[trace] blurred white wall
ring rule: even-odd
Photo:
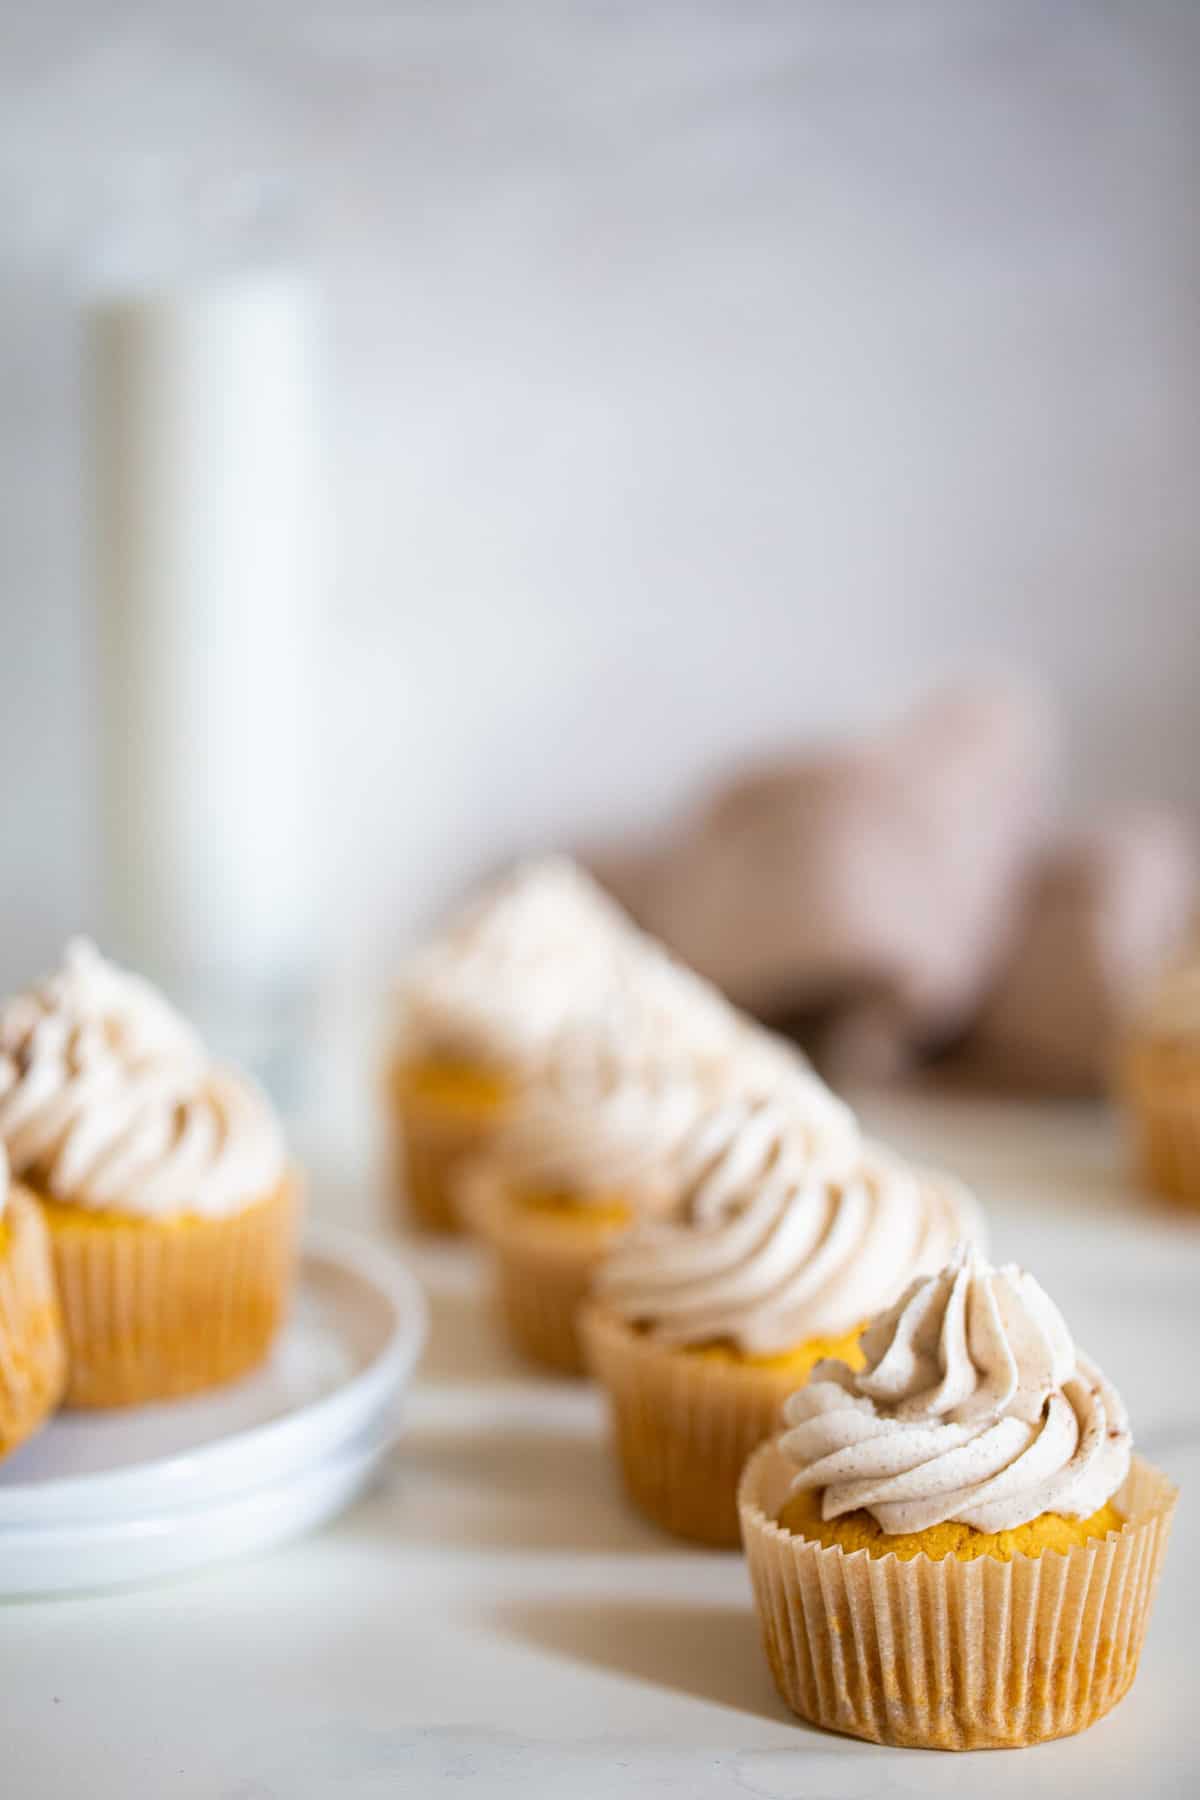
[[[654,821],[726,757],[870,719],[946,670],[995,658],[1036,668],[1062,695],[1077,805],[1153,796],[1200,808],[1200,451],[1195,184],[1200,138],[1200,9],[1184,1],[736,0],[597,5],[245,0],[236,8],[51,0],[0,27],[0,756],[0,984],[24,974],[96,908],[90,638],[79,547],[73,291],[83,262],[152,197],[185,216],[190,193],[239,171],[284,177],[330,297],[334,356],[329,429],[340,531],[324,704],[315,720],[333,804],[318,808],[339,965],[368,970],[457,880],[504,850]]]

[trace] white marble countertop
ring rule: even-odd
[[[434,1332],[403,1440],[382,1483],[335,1526],[290,1548],[151,1589],[0,1607],[1,1791],[15,1800],[140,1800],[309,1800],[464,1794],[539,1800],[815,1796],[851,1800],[882,1794],[1161,1796],[1200,1791],[1200,1729],[1192,1622],[1200,1612],[1200,1402],[1200,1224],[1155,1210],[1122,1183],[1112,1125],[1092,1110],[907,1099],[871,1111],[880,1131],[974,1179],[992,1210],[996,1250],[1032,1265],[1127,1397],[1140,1447],[1167,1467],[1185,1489],[1138,1683],[1118,1710],[1084,1736],[1023,1754],[952,1757],[883,1750],[803,1728],[778,1703],[760,1650],[741,1558],[689,1550],[661,1538],[625,1510],[606,1454],[599,1398],[585,1386],[529,1379],[500,1346],[480,1297],[479,1275],[467,1248],[420,1248],[413,1254],[433,1298]],[[320,1208],[365,1223],[373,1210],[366,1188],[343,1175],[317,1184]]]

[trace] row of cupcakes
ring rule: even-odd
[[[528,866],[480,897],[408,971],[404,1028],[391,1079],[411,1200],[421,1221],[462,1219],[490,1254],[502,1321],[517,1348],[534,1363],[568,1375],[594,1371],[611,1394],[620,1460],[631,1496],[657,1522],[696,1542],[737,1543],[736,1485],[747,1456],[773,1429],[783,1397],[822,1356],[854,1352],[863,1325],[916,1274],[938,1268],[957,1241],[981,1237],[980,1211],[960,1183],[909,1167],[861,1138],[857,1121],[792,1047],[755,1025],[641,934],[574,865],[558,859]]]
[[[192,1029],[147,982],[114,967],[82,940],[71,945],[58,972],[0,1006],[0,1456],[17,1447],[59,1406],[106,1408],[172,1399],[232,1380],[265,1358],[284,1315],[293,1272],[300,1183],[272,1108],[253,1082],[214,1061]]]
[[[528,1358],[566,1373],[589,1369],[608,1392],[620,1471],[634,1506],[660,1526],[700,1544],[745,1544],[770,1664],[782,1696],[803,1718],[879,1741],[956,1748],[1030,1743],[1080,1729],[1114,1705],[1133,1679],[1174,1504],[1172,1485],[1132,1454],[1128,1423],[1116,1391],[1077,1350],[1057,1310],[1028,1273],[983,1262],[981,1213],[966,1189],[864,1142],[851,1115],[798,1059],[658,956],[609,917],[615,943],[590,938],[591,971],[571,980],[572,931],[543,940],[544,959],[507,961],[501,1010],[519,1012],[521,966],[534,967],[558,1002],[550,1032],[525,1036],[520,1057],[496,1058],[489,1116],[460,1138],[443,1117],[436,1171],[447,1211],[457,1207],[490,1253],[507,1331]],[[423,1053],[402,1063],[399,1090],[461,1105],[488,1060],[487,955],[456,992],[472,1023],[444,1063],[428,1021],[415,1038]],[[532,882],[536,913],[557,883],[586,914],[593,897],[575,874],[558,864]],[[520,879],[500,895],[510,922],[530,899]],[[474,914],[472,954],[487,934],[488,903]],[[654,1005],[633,997],[648,966]]]

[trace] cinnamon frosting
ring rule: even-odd
[[[441,936],[412,961],[400,985],[407,1038],[419,1054],[522,1069],[541,1060],[547,1048],[583,1009],[593,1009],[614,984],[625,938],[633,933],[617,907],[569,859],[549,858],[526,865],[476,899]]]
[[[1078,1351],[1058,1309],[1031,1275],[1015,1266],[994,1268],[965,1243],[940,1272],[913,1281],[898,1301],[863,1334],[864,1368],[857,1372],[833,1360],[816,1365],[809,1384],[787,1400],[781,1449],[798,1470],[792,1487],[820,1491],[823,1518],[830,1519],[862,1507],[887,1534],[912,1533],[951,1520],[991,1533],[1014,1528],[1048,1512],[1089,1517],[1116,1493],[1130,1468],[1131,1438],[1122,1400],[1096,1367]]]
[[[196,1035],[150,984],[107,963],[90,944],[80,940],[69,945],[61,971],[0,1008],[0,1134],[14,1172],[53,1199],[91,1209],[157,1216],[183,1212],[214,1216],[236,1211],[269,1191],[284,1174],[285,1156],[281,1130],[266,1097],[248,1080],[211,1062]]]
[[[562,1195],[580,1204],[608,1201],[618,1196],[640,1206],[652,1208],[670,1203],[673,1177],[681,1142],[706,1103],[703,1091],[685,1076],[634,1071],[616,1064],[605,1077],[572,1077],[565,1072],[530,1088],[495,1141],[492,1153],[507,1185],[517,1194]]]
[[[791,1109],[784,1093],[767,1098],[733,1098],[714,1108],[689,1137],[681,1160],[680,1202],[671,1218],[645,1221],[616,1247],[597,1277],[596,1292],[604,1302],[663,1344],[690,1345],[724,1339],[750,1354],[774,1355],[816,1337],[845,1334],[892,1300],[915,1271],[938,1268],[958,1238],[983,1231],[978,1208],[965,1189],[948,1178],[916,1173],[876,1148],[861,1148],[850,1168],[833,1166],[813,1154],[812,1134],[802,1106]]]

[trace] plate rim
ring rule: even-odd
[[[130,1518],[151,1510],[155,1516],[254,1491],[298,1468],[329,1457],[360,1432],[413,1376],[428,1337],[430,1311],[418,1278],[389,1243],[375,1236],[319,1221],[306,1225],[299,1257],[331,1262],[385,1295],[395,1316],[395,1327],[376,1356],[330,1392],[262,1424],[246,1426],[196,1447],[107,1470],[0,1485],[0,1531],[43,1526],[88,1507],[95,1519]],[[270,1466],[247,1479],[230,1479],[226,1465],[238,1465],[250,1454]],[[321,1436],[321,1425],[344,1413],[342,1425]],[[321,1441],[317,1452],[305,1448],[315,1429]],[[162,1490],[147,1508],[146,1489]],[[140,1494],[122,1496],[133,1481]]]
[[[276,1480],[183,1510],[174,1509],[143,1517],[72,1520],[28,1532],[0,1527],[0,1605],[152,1586],[222,1562],[252,1557],[305,1535],[342,1513],[374,1478],[395,1445],[396,1433],[375,1424],[308,1467],[295,1468]],[[64,1571],[58,1559],[97,1555],[102,1565],[82,1576]],[[41,1567],[30,1573],[27,1560],[30,1554],[56,1565],[50,1573]],[[212,1541],[232,1532],[237,1541],[231,1544]],[[22,1570],[16,1580],[6,1571],[15,1564]],[[194,1528],[203,1526],[198,1545]]]

